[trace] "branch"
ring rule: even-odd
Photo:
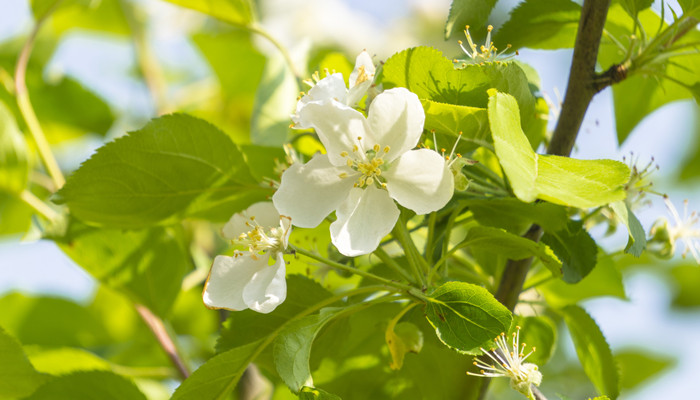
[[[151,312],[151,310],[144,306],[139,304],[135,304],[135,308],[141,317],[152,332],[168,356],[182,378],[184,380],[190,375],[189,371],[178,351],[172,339],[169,335],[161,319]]]

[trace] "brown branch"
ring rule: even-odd
[[[165,352],[168,356],[182,378],[185,379],[190,375],[189,371],[178,351],[172,339],[169,335],[161,319],[154,314],[153,314],[151,310],[144,306],[139,304],[135,304],[135,308],[143,320],[152,332]]]

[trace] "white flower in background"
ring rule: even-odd
[[[657,220],[652,227],[650,231],[651,237],[648,242],[649,249],[658,255],[664,258],[671,258],[675,252],[675,245],[678,240],[681,240],[685,246],[682,255],[685,258],[689,252],[696,262],[700,265],[700,229],[694,226],[700,221],[700,217],[696,211],[688,213],[688,201],[684,200],[684,213],[682,218],[668,197],[664,195],[664,201],[672,217],[674,225],[670,227],[668,219],[662,218]]]
[[[391,231],[400,215],[394,200],[421,215],[441,209],[453,196],[453,178],[443,157],[435,151],[428,149],[411,150],[417,145],[422,132],[425,116],[421,103],[416,95],[404,88],[394,88],[379,94],[370,105],[367,117],[335,99],[307,103],[301,110],[302,118],[314,127],[328,154],[317,154],[306,164],[294,164],[282,175],[280,187],[273,197],[274,204],[281,213],[290,216],[297,227],[315,227],[335,209],[337,220],[331,224],[331,240],[341,253],[348,256],[367,254],[376,249],[381,239]]]
[[[480,373],[475,373],[467,372],[468,375],[491,378],[498,377],[505,377],[510,378],[510,386],[514,389],[523,394],[529,398],[534,398],[532,391],[531,385],[539,386],[542,380],[542,375],[536,364],[523,362],[537,349],[533,348],[528,354],[524,354],[525,344],[520,345],[519,338],[520,327],[516,327],[516,332],[512,334],[512,347],[509,348],[504,333],[494,339],[497,348],[487,351],[481,348],[481,351],[493,361],[492,365],[476,357],[474,365],[480,368]]]
[[[318,71],[313,75],[314,81],[309,80],[305,81],[311,88],[298,102],[296,108],[296,113],[291,117],[296,127],[294,128],[305,129],[312,127],[312,123],[308,120],[309,114],[302,112],[308,104],[334,100],[343,105],[350,107],[354,107],[362,98],[370,87],[374,79],[375,71],[375,67],[370,56],[366,51],[362,51],[357,57],[354,69],[350,75],[349,80],[349,88],[346,87],[343,77],[341,73],[334,73],[319,80]]]
[[[252,204],[247,210],[233,215],[223,228],[223,235],[235,245],[246,247],[248,251],[236,251],[233,256],[217,256],[214,262],[204,287],[203,300],[207,307],[213,309],[225,309],[237,311],[249,308],[260,313],[269,313],[286,299],[286,269],[283,257],[291,230],[291,221],[289,217],[282,216],[269,201]]]

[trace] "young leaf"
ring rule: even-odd
[[[146,400],[146,396],[137,388],[135,384],[126,378],[108,371],[82,371],[67,375],[61,376],[54,379],[45,384],[24,400],[73,400],[77,399],[88,400]]]
[[[476,226],[469,230],[465,239],[456,246],[461,247],[470,246],[478,249],[482,251],[488,251],[493,254],[501,255],[513,260],[518,260],[534,256],[540,259],[543,264],[551,271],[554,276],[559,277],[562,273],[562,263],[557,258],[549,247],[543,243],[533,241],[528,239],[501,229],[488,227]]]
[[[54,375],[63,375],[79,371],[94,370],[111,370],[111,364],[105,360],[92,353],[80,348],[73,348],[65,347],[53,349],[46,349],[34,348],[33,346],[25,348],[27,355],[37,371]]]
[[[631,349],[614,354],[615,361],[619,368],[621,381],[621,388],[627,390],[642,386],[655,378],[659,374],[663,372],[675,364],[675,360],[667,355],[658,355]]]
[[[0,101],[0,190],[4,190],[15,194],[20,192],[26,188],[29,173],[29,162],[27,152],[27,144],[15,121],[14,117],[2,101]]]
[[[59,243],[63,251],[85,270],[104,284],[123,292],[135,302],[146,306],[159,316],[166,316],[180,290],[183,277],[192,267],[190,259],[174,229],[156,227],[146,230],[131,230],[99,229],[83,227],[77,235],[70,238],[67,243]]]
[[[497,155],[516,197],[525,202],[532,202],[538,198],[558,204],[582,208],[595,207],[623,199],[626,195],[623,186],[629,179],[630,170],[625,164],[610,160],[581,160],[551,155],[539,155],[532,150],[520,126],[518,104],[511,95],[491,91],[488,109],[490,125]]]
[[[165,0],[171,3],[198,11],[232,24],[240,26],[246,26],[256,21],[256,14],[252,0]]]
[[[610,207],[613,211],[616,219],[627,227],[629,233],[629,237],[627,245],[625,249],[625,253],[631,254],[636,257],[640,256],[646,247],[646,234],[643,227],[625,201],[621,201],[610,203]]]
[[[311,353],[311,347],[320,330],[331,320],[339,315],[345,309],[341,308],[322,308],[318,314],[310,315],[287,324],[275,341],[273,349],[276,369],[280,376],[293,392],[299,392],[301,388],[312,381],[309,360]]]
[[[426,317],[435,330],[438,337],[444,344],[462,353],[471,354],[477,354],[479,347],[490,341],[502,332],[507,332],[512,321],[512,314],[485,289],[475,285],[463,282],[447,282],[430,293],[426,307]]]
[[[392,357],[392,362],[389,366],[395,370],[401,369],[405,355],[407,352],[418,353],[421,351],[423,344],[423,333],[417,326],[409,322],[402,322],[395,324],[396,321],[392,320],[387,327],[385,334],[385,338]]]
[[[460,143],[459,150],[465,152],[473,150],[481,146],[489,147],[493,145],[488,127],[488,118],[486,109],[484,108],[456,105],[427,100],[422,100],[426,118],[424,126],[426,130],[430,131],[434,130],[439,139],[445,138],[444,142],[449,143],[456,141],[459,136]],[[437,141],[443,144],[443,141],[439,140]],[[462,131],[462,135],[458,134]]]
[[[584,228],[581,221],[570,220],[566,228],[560,231],[546,232],[542,237],[541,241],[550,247],[562,262],[563,280],[568,283],[574,283],[578,282],[590,273],[596,265],[597,259],[597,246],[595,242]]]
[[[290,117],[294,109],[299,89],[296,79],[283,57],[277,51],[274,56],[269,57],[265,66],[262,78],[256,92],[251,124],[251,141],[256,144],[271,146],[282,146],[287,140],[287,132],[289,131]]]
[[[3,354],[0,358],[0,398],[23,398],[33,392],[46,381],[50,380],[50,376],[37,372],[25,355],[19,342],[0,327],[0,354]]]
[[[567,221],[566,208],[550,203],[541,202],[533,203],[525,203],[514,198],[489,198],[487,199],[470,199],[465,202],[474,215],[475,219],[482,225],[501,228],[513,233],[520,235],[532,224],[536,223],[546,231],[556,231],[565,228]]]
[[[529,0],[519,4],[511,13],[510,19],[501,26],[494,37],[494,42],[499,49],[509,44],[515,49],[526,47],[536,49],[551,49],[572,48],[577,33],[581,10],[581,6],[573,1],[569,0]]]
[[[66,203],[74,216],[86,222],[110,227],[127,228],[139,228],[162,222],[174,217],[191,216],[202,216],[212,220],[222,221],[253,203],[262,200],[271,194],[270,189],[259,186],[251,174],[238,147],[221,131],[204,121],[184,114],[173,114],[154,119],[143,128],[102,147],[71,176],[57,195],[56,203]]]
[[[681,309],[692,309],[700,307],[700,292],[698,289],[700,286],[700,268],[696,265],[682,264],[674,267],[670,271],[670,277],[674,287],[673,294],[672,305]]]
[[[462,31],[467,24],[476,28],[480,28],[484,26],[493,8],[495,7],[497,0],[453,0],[450,9],[447,21],[445,27],[445,39],[448,39],[456,32]]]
[[[639,12],[650,7],[651,7],[653,0],[620,0],[620,3],[625,10],[632,18],[636,18]]]
[[[329,393],[319,388],[304,386],[301,390],[299,394],[299,400],[341,400],[340,397]]]
[[[600,393],[604,393],[614,400],[616,399],[619,393],[619,382],[618,371],[609,346],[595,321],[580,307],[572,305],[562,309],[565,321],[570,332],[580,361],[586,374]]]
[[[557,329],[555,323],[548,317],[543,315],[541,316],[530,316],[526,317],[518,316],[514,316],[513,322],[512,326],[520,326],[520,343],[527,343],[528,348],[536,349],[528,358],[528,362],[536,364],[541,368],[550,358],[556,346],[557,336]]]

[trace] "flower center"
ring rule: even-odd
[[[245,223],[247,227],[252,228],[247,232],[241,233],[238,238],[233,240],[233,244],[247,247],[255,260],[257,255],[269,251],[275,253],[284,251],[285,245],[285,230],[281,221],[279,227],[270,227],[266,229],[257,223],[255,216],[251,216]],[[280,218],[287,218],[283,216]]]
[[[362,137],[358,137],[358,145],[353,146],[352,154],[345,151],[341,152],[341,156],[346,159],[346,165],[356,171],[360,172],[360,176],[355,184],[355,187],[363,188],[373,184],[376,182],[379,187],[384,187],[387,185],[382,181],[381,176],[385,162],[383,158],[390,150],[390,146],[382,146],[376,143],[372,149],[365,151],[361,146]]]

